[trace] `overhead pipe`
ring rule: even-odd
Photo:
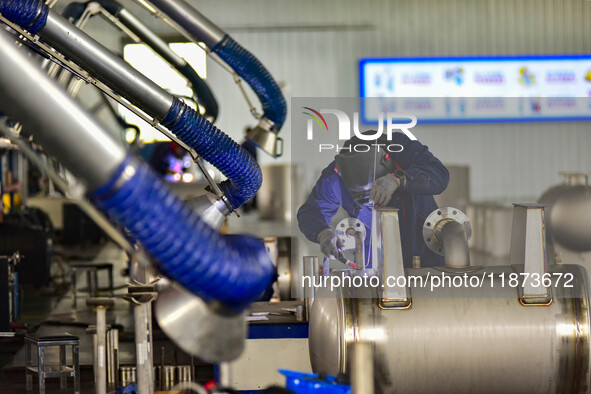
[[[173,51],[166,42],[159,37],[131,13],[120,4],[113,0],[98,0],[85,3],[69,3],[62,13],[62,16],[74,23],[77,20],[83,15],[87,7],[95,3],[115,18],[126,28],[144,43],[153,50],[180,73],[188,82],[194,93],[196,102],[203,106],[205,110],[204,116],[209,119],[212,123],[216,120],[219,110],[217,101],[208,85],[188,63],[180,56]]]
[[[219,301],[225,310],[241,311],[261,294],[272,281],[273,266],[262,242],[249,236],[222,236],[211,228],[194,212],[188,209],[179,198],[172,194],[146,164],[132,156],[109,133],[63,90],[46,76],[25,54],[23,50],[12,44],[14,40],[7,31],[0,30],[0,107],[3,112],[21,122],[48,153],[55,156],[75,175],[85,182],[94,201],[108,214],[131,232],[154,258],[160,271],[207,301]],[[2,12],[6,17],[7,5],[16,3],[4,1]],[[36,14],[30,13],[30,17],[22,23],[30,25]]]
[[[229,179],[220,184],[220,188],[228,200],[230,207],[220,200],[212,208],[219,211],[221,215],[226,215],[253,197],[260,187],[262,180],[260,168],[250,154],[196,111],[163,89],[62,17],[51,10],[40,0],[0,0],[0,13],[7,19],[25,29],[35,26],[35,32],[43,40],[122,96],[151,116],[223,173]]]
[[[252,54],[244,48],[220,28],[195,9],[184,0],[149,0],[150,4],[161,11],[186,32],[197,42],[203,42],[212,52],[216,54],[239,76],[247,82],[260,100],[263,110],[263,116],[256,127],[249,132],[246,138],[274,157],[281,156],[277,142],[281,140],[277,135],[285,121],[287,112],[286,102],[278,85],[263,64]]]

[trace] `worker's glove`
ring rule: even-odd
[[[331,257],[338,258],[340,251],[339,249],[344,246],[343,242],[337,237],[331,229],[325,229],[319,233],[318,237],[318,241],[320,245],[322,251],[327,257]]]
[[[388,174],[379,178],[374,182],[370,192],[370,198],[375,204],[379,206],[383,206],[389,203],[394,193],[399,186],[399,180],[392,174]]]

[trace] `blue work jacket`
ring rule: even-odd
[[[412,267],[412,256],[421,256],[421,266],[426,267],[442,265],[443,259],[428,249],[422,235],[422,227],[427,216],[438,207],[433,196],[442,193],[447,187],[449,180],[449,173],[445,166],[420,142],[411,140],[402,133],[393,133],[392,143],[403,145],[403,151],[389,155],[396,168],[404,169],[407,183],[396,190],[387,206],[399,209],[400,230],[404,263],[405,267]],[[366,268],[371,267],[371,207],[367,205],[356,206],[336,169],[334,160],[323,171],[307,200],[298,210],[297,217],[300,230],[311,242],[318,242],[318,233],[330,227],[330,223],[340,205],[352,217],[358,218],[366,227],[367,233],[365,240]]]

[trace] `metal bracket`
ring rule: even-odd
[[[551,294],[548,287],[544,287],[542,278],[544,277],[546,264],[546,249],[544,215],[544,205],[540,204],[522,203],[514,204],[510,254],[510,265],[524,265],[524,273],[527,274],[520,292],[520,302],[523,304],[537,304],[548,305],[552,300]],[[538,286],[535,286],[536,281],[528,279],[538,275]]]
[[[242,94],[249,108],[249,110],[251,114],[254,118],[258,120],[262,118],[262,114],[258,113],[258,112],[256,108],[252,103],[242,83],[242,78],[233,70],[232,69],[231,73],[235,82]]]
[[[121,296],[126,300],[134,304],[139,305],[152,302],[158,298],[158,294],[155,290],[154,285],[130,285],[128,288],[128,294]]]
[[[372,233],[372,242],[379,244],[378,255],[382,286],[380,289],[380,300],[379,304],[381,308],[386,309],[393,308],[397,309],[410,307],[412,301],[410,296],[410,292],[407,286],[403,287],[396,286],[397,278],[405,275],[405,271],[403,261],[398,209],[388,208],[372,208],[373,222],[376,222],[375,233]],[[388,278],[395,278],[393,286],[390,286],[391,282]]]

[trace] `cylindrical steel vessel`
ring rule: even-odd
[[[591,251],[591,186],[588,181],[588,175],[579,173],[562,173],[565,179],[563,184],[552,187],[543,193],[539,200],[540,203],[547,205],[545,212],[547,228],[551,240],[570,250],[577,252]]]
[[[412,301],[410,307],[403,309],[381,309],[375,290],[366,290],[374,297],[348,298],[351,290],[339,289],[331,292],[329,287],[319,288],[311,313],[309,338],[310,356],[314,371],[334,375],[348,371],[347,347],[353,341],[369,342],[374,345],[376,390],[383,393],[532,393],[589,392],[589,300],[587,276],[582,267],[574,265],[559,265],[550,267],[548,273],[572,276],[571,287],[565,287],[564,277],[556,284],[557,275],[553,276],[551,290],[553,299],[549,305],[526,306],[520,302],[519,288],[506,281],[510,274],[521,272],[523,267],[502,266],[482,268],[471,267],[467,277],[484,278],[483,287],[422,287],[411,283],[410,290]],[[431,269],[407,269],[407,275],[426,277],[441,276],[445,268]],[[464,272],[446,270],[445,275],[463,276]],[[500,276],[505,275],[504,287]]]
[[[292,169],[292,165],[281,165],[267,165],[261,166],[263,177],[263,182],[257,196],[257,201],[260,218],[264,220],[274,220],[290,222],[292,213],[292,207],[300,201],[293,201],[292,184],[297,185],[297,168]]]

